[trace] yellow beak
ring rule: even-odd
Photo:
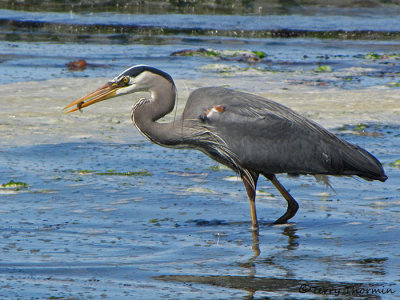
[[[116,91],[118,87],[118,84],[109,82],[97,89],[78,99],[65,107],[64,109],[67,109],[75,105],[77,106],[71,109],[66,112],[67,113],[73,112],[82,108],[89,106],[93,104],[113,97],[116,96]]]

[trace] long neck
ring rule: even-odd
[[[133,122],[142,133],[152,141],[158,144],[166,146],[174,146],[180,143],[179,126],[173,122],[167,123],[160,123],[156,121],[170,113],[173,109],[175,104],[176,90],[175,85],[169,81],[161,77],[157,76],[157,82],[149,90],[151,97],[149,100],[139,102],[134,108],[132,115]]]

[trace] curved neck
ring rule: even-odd
[[[147,137],[152,141],[158,144],[166,146],[173,146],[180,143],[179,130],[175,126],[175,122],[165,123],[159,123],[158,120],[172,111],[175,105],[176,89],[175,85],[159,76],[158,75],[155,83],[148,89],[152,97],[148,100],[138,102],[133,109],[132,114],[132,119],[137,128]]]

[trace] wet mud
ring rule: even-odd
[[[335,298],[385,299],[399,293],[399,258],[398,223],[400,170],[396,162],[400,157],[400,129],[396,107],[391,100],[399,96],[389,87],[379,92],[383,96],[378,109],[373,91],[345,91],[336,89],[315,91],[315,87],[301,86],[303,93],[272,88],[270,94],[258,89],[259,94],[284,103],[328,127],[342,138],[366,148],[382,161],[389,179],[384,183],[370,182],[349,178],[330,178],[335,191],[317,183],[313,177],[305,176],[294,179],[282,175],[278,177],[300,203],[300,210],[290,224],[273,226],[272,222],[285,211],[285,202],[267,181],[260,181],[257,193],[257,208],[261,225],[258,236],[250,231],[249,205],[243,185],[233,172],[218,165],[197,151],[168,149],[152,144],[141,136],[132,125],[129,118],[130,107],[135,102],[128,97],[102,103],[81,113],[64,115],[61,109],[74,98],[102,83],[103,79],[71,79],[28,83],[22,93],[15,92],[18,84],[2,86],[6,97],[2,98],[0,162],[1,169],[0,184],[7,184],[12,180],[26,185],[10,185],[0,188],[1,242],[0,276],[3,282],[0,295],[7,298],[105,298],[160,297],[259,299],[264,297],[305,299],[327,297]],[[190,90],[211,82],[178,80],[179,98],[178,114]],[[244,76],[240,75],[240,80],[230,77],[229,82],[240,89]],[[213,83],[223,85],[228,78],[213,79]],[[344,115],[342,110],[349,105],[355,106]]]
[[[394,5],[392,13],[383,14],[386,4],[370,10],[350,11],[339,18],[335,12],[297,16],[228,16],[160,15],[156,18],[118,13],[71,13],[0,11],[0,197],[0,298],[11,299],[307,299],[392,299],[400,295],[399,219],[400,203],[400,123],[398,15]],[[136,100],[129,96],[100,103],[79,113],[65,114],[63,108],[73,100],[100,86],[133,64],[148,64],[170,73],[178,86],[178,102],[175,111],[162,121],[170,121],[180,114],[191,91],[203,86],[222,86],[257,94],[279,102],[312,119],[346,140],[367,149],[381,161],[389,178],[385,183],[340,177],[330,177],[331,188],[317,182],[310,175],[296,178],[278,175],[279,179],[301,205],[297,215],[287,225],[271,225],[285,210],[286,202],[267,180],[260,180],[257,190],[257,211],[261,226],[258,233],[250,231],[250,210],[244,186],[233,172],[196,151],[167,149],[150,143],[132,125],[129,113]],[[304,36],[266,37],[259,34],[299,32],[306,31]],[[70,70],[66,64],[81,60],[86,61],[86,68]],[[193,49],[207,49],[200,55],[171,56],[171,53],[192,53]],[[249,54],[252,59],[231,59],[232,51]],[[200,28],[198,32],[181,25],[189,19]],[[218,33],[221,27],[233,29]],[[312,28],[319,28],[320,32],[312,33]],[[275,24],[287,24],[283,29]]]

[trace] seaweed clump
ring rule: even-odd
[[[24,182],[19,182],[12,180],[11,179],[8,183],[2,184],[1,183],[0,188],[4,189],[8,189],[18,191],[22,189],[25,189],[29,187],[29,184],[28,184]]]
[[[267,55],[264,51],[242,50],[219,50],[200,48],[198,49],[187,49],[174,52],[169,55],[172,56],[192,56],[209,57],[223,60],[232,61],[236,61],[250,63],[256,63],[262,61]]]

